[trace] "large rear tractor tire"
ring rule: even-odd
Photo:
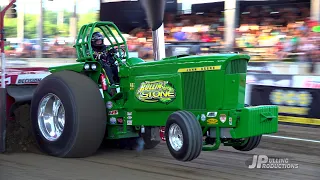
[[[232,147],[237,150],[242,151],[250,151],[256,148],[260,143],[262,136],[263,135],[258,135],[260,136],[256,136],[250,137],[244,140],[242,144],[238,145],[233,145]]]
[[[89,77],[72,71],[63,71],[61,72],[53,73],[42,80],[35,91],[34,94],[31,105],[31,116],[32,128],[35,138],[40,150],[49,155],[59,157],[71,157],[75,158],[80,157],[86,157],[95,153],[102,143],[106,129],[106,117],[107,117],[105,104],[98,87]]]
[[[203,136],[201,127],[194,114],[186,111],[178,111],[171,114],[168,119],[166,124],[165,131],[165,136],[167,145],[170,152],[172,156],[176,159],[180,161],[191,161],[199,156],[202,150],[202,145],[203,139],[202,141]]]

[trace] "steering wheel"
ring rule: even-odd
[[[126,56],[126,52],[123,47],[120,47],[118,50],[120,49],[122,52],[121,53],[122,55],[121,60],[123,60]]]
[[[126,51],[121,47],[116,49],[114,48],[112,48],[108,50],[109,53],[113,55],[113,56],[117,54],[117,57],[121,59],[121,60],[125,58],[126,54]],[[122,56],[120,58],[117,53],[119,52],[119,50],[123,51],[121,52]]]
[[[116,48],[115,50],[115,48],[111,48],[106,52],[108,53],[113,57],[114,57],[118,65],[124,65],[126,64],[122,62],[122,58],[123,59],[125,58],[126,52],[123,48],[119,47],[121,48],[117,48],[120,49],[123,51],[123,52],[121,57],[118,56],[118,52]]]

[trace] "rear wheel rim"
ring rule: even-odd
[[[38,111],[38,124],[41,134],[46,140],[51,141],[57,141],[61,136],[63,132],[65,124],[65,110],[63,105],[59,97],[52,93],[49,93],[40,100]]]
[[[169,127],[168,138],[171,146],[175,151],[179,151],[182,148],[183,144],[183,134],[181,129],[178,125],[174,123],[175,124],[173,124]]]

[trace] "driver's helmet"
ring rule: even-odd
[[[95,32],[92,34],[91,45],[94,47],[99,47],[104,46],[104,36],[99,32]]]

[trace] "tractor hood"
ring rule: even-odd
[[[249,61],[250,57],[251,56],[239,54],[211,54],[209,55],[205,55],[197,56],[199,55],[187,56],[176,56],[165,58],[159,61],[144,62],[136,59],[138,58],[131,58],[127,61],[130,67],[130,75],[137,76],[145,75],[149,75],[168,74],[180,72],[197,71],[201,71],[201,68],[213,68],[216,70],[225,70],[229,62],[236,60],[244,60]]]

